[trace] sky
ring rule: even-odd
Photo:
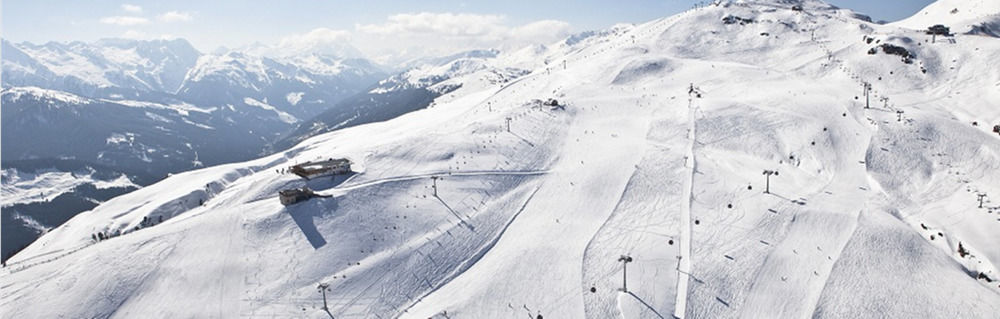
[[[271,1],[243,0],[183,0],[163,1],[141,0],[120,1],[102,0],[8,0],[2,2],[2,37],[13,42],[92,41],[102,38],[118,37],[142,39],[185,38],[201,52],[212,52],[220,47],[239,48],[256,43],[287,49],[303,49],[336,46],[341,50],[345,42],[358,49],[355,53],[383,62],[421,56],[438,56],[475,48],[513,48],[532,43],[550,43],[576,32],[605,29],[617,23],[640,23],[675,14],[691,7],[699,1],[681,0],[564,0],[560,1],[522,0],[491,1],[395,0],[339,1],[299,0]],[[911,16],[933,0],[827,0],[832,4],[870,15],[875,20],[894,21]]]

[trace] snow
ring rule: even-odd
[[[237,81],[238,86],[248,88],[253,87],[253,82],[259,82],[270,83],[270,78],[268,75],[263,61],[260,57],[248,55],[238,52],[229,52],[223,55],[204,55],[199,57],[194,67],[189,70],[185,78],[185,82],[196,82],[205,80],[208,77],[216,74],[220,74],[231,81]]]
[[[415,88],[428,88],[435,91],[450,91],[456,83],[460,84],[461,80],[453,81],[449,80],[468,76],[474,74],[485,76],[495,82],[502,82],[508,79],[516,78],[526,71],[515,68],[501,67],[494,65],[497,59],[492,55],[480,56],[473,55],[468,57],[462,57],[447,61],[430,61],[433,63],[422,63],[402,73],[381,81],[376,87],[368,92],[372,94],[383,94],[397,90]]]
[[[17,212],[13,212],[13,218],[22,222],[27,227],[31,229],[40,234],[47,232],[52,227],[48,227],[31,217]]]
[[[18,46],[18,48],[33,57],[39,62],[57,75],[72,76],[78,77],[99,86],[112,86],[113,82],[105,77],[105,69],[98,65],[90,61],[87,57],[75,52],[67,50],[57,46],[51,46],[47,45],[38,47],[22,46]]]
[[[77,105],[88,104],[94,101],[74,94],[61,91],[45,89],[36,87],[12,87],[4,89],[2,94],[13,103],[22,99],[45,100],[51,105],[57,102],[67,105]]]
[[[191,112],[210,113],[216,110],[214,108],[201,108],[186,102],[177,102],[168,104],[144,101],[126,100],[118,99],[120,100],[100,99],[102,101],[130,107],[143,108],[149,108],[171,110],[176,112],[182,116],[189,116]]]
[[[349,66],[343,65],[342,60],[313,54],[290,57],[283,59],[291,64],[296,65],[310,73],[324,75],[337,75],[344,71]]]
[[[3,59],[5,73],[8,69],[20,71],[15,82],[27,80],[38,85],[32,77],[37,76],[50,77],[43,80],[49,88],[89,95],[99,88],[117,87],[143,90],[174,91],[180,83],[178,77],[191,66],[199,53],[184,40],[149,40],[104,39],[89,43],[85,43],[77,41],[66,43],[51,42],[40,45],[25,42],[11,45],[27,55],[18,61]]]
[[[365,63],[350,63],[346,59],[316,54],[303,54],[275,57],[266,56],[255,50],[249,49],[245,51],[231,51],[221,54],[208,54],[200,56],[195,64],[188,72],[184,80],[181,90],[189,86],[194,82],[204,81],[215,78],[220,78],[237,87],[248,88],[259,91],[258,87],[267,84],[271,84],[278,79],[293,79],[311,86],[318,82],[308,75],[327,77],[335,77],[345,72],[351,72],[359,74],[367,74],[378,72],[377,69]]]
[[[1000,2],[993,0],[940,0],[932,3],[911,17],[891,23],[890,25],[919,30],[924,30],[933,25],[942,24],[951,27],[953,32],[964,32],[968,31],[968,26],[986,21],[990,17],[1000,17]]]
[[[52,169],[48,170],[40,170],[32,172],[24,172],[11,168],[3,170],[3,207],[8,207],[19,204],[26,204],[50,201],[63,194],[71,191],[81,184],[92,184],[98,189],[139,187],[123,174],[111,180],[104,180],[92,176],[95,171],[91,169],[77,172],[65,172]]]
[[[286,99],[289,104],[293,105],[293,106],[298,104],[302,99],[305,93],[303,92],[291,92],[286,95]]]
[[[293,124],[300,121],[292,115],[280,110],[275,107],[263,102],[254,99],[249,97],[245,97],[243,102],[248,105],[258,107],[262,109],[274,112],[278,115],[279,119],[284,122],[289,124]]]
[[[804,12],[791,11],[786,3],[744,1],[707,7],[610,32],[458,66],[459,72],[445,82],[462,86],[436,99],[431,107],[398,118],[318,135],[286,151],[253,160],[175,174],[160,182],[106,202],[52,230],[10,260],[0,278],[0,302],[12,317],[328,317],[316,285],[328,282],[329,313],[337,318],[499,318],[541,315],[550,318],[603,318],[868,317],[990,317],[1000,312],[999,263],[1000,209],[991,198],[979,209],[976,193],[1000,194],[1000,138],[989,130],[1000,121],[997,68],[984,68],[1000,58],[1000,43],[986,37],[958,35],[954,44],[929,45],[923,32],[853,20],[853,12],[806,0]],[[306,181],[280,170],[309,160],[349,157],[358,165],[355,175]],[[869,55],[864,35],[905,47],[918,57],[912,65],[884,53]],[[305,186],[331,196],[282,207],[275,195],[280,190]],[[495,82],[494,70],[532,69],[512,82]],[[872,107],[866,109],[860,83],[872,82]],[[724,25],[721,18],[732,15],[753,19],[756,23]],[[629,255],[627,293],[622,292],[622,255]],[[97,243],[90,238],[96,231],[125,234]],[[763,170],[779,170],[765,195]],[[531,103],[556,97],[565,110]],[[163,217],[163,223],[141,228],[142,219]],[[265,103],[247,98],[245,104],[268,109]],[[995,281],[976,280],[980,272]],[[971,254],[958,253],[958,242]]]

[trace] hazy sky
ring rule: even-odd
[[[697,1],[677,0],[644,0],[610,1],[605,0],[543,1],[534,0],[478,1],[395,0],[337,1],[302,0],[268,1],[228,0],[120,1],[98,0],[8,0],[2,2],[2,37],[15,42],[88,41],[109,37],[121,37],[151,39],[180,37],[189,40],[199,51],[208,52],[220,46],[239,47],[256,42],[289,46],[303,45],[317,41],[346,41],[371,57],[406,56],[448,53],[472,47],[508,47],[536,41],[551,42],[573,32],[606,28],[616,23],[639,23],[674,14],[691,7]],[[912,15],[932,0],[829,0],[832,4],[868,14],[877,20],[893,21]]]

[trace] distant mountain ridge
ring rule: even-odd
[[[158,175],[170,172],[248,158],[261,152],[264,145],[299,122],[317,115],[340,100],[361,91],[387,75],[380,67],[364,59],[305,53],[274,58],[265,56],[259,48],[246,48],[247,52],[231,50],[220,54],[202,54],[184,39],[156,40],[104,39],[92,42],[50,42],[43,44],[2,42],[3,90],[4,151],[5,159],[74,158],[109,165],[127,165],[131,169]],[[133,136],[136,141],[129,146],[145,145],[160,153],[153,155],[148,148],[117,152],[123,144],[107,143],[91,145],[98,141],[112,140],[115,136]],[[29,131],[52,140],[36,138],[31,144],[12,138]],[[71,136],[65,134],[71,126],[79,133]],[[67,147],[50,147],[65,143]],[[86,151],[79,145],[89,145]]]

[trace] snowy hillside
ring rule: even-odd
[[[1000,210],[1000,135],[990,131],[1000,123],[1000,69],[986,67],[1000,59],[1000,42],[990,37],[956,34],[953,41],[932,41],[923,31],[869,23],[855,13],[816,1],[742,1],[704,8],[579,39],[503,54],[487,61],[490,65],[444,81],[462,85],[435,98],[431,106],[393,119],[316,135],[285,151],[259,159],[185,172],[106,202],[52,230],[9,261],[0,276],[0,304],[6,317],[492,318],[530,317],[561,318],[991,318],[1000,312]],[[282,171],[295,163],[341,157],[352,159],[355,175],[305,180]],[[303,185],[328,196],[283,207],[276,192]],[[530,70],[510,81],[495,82],[495,69]]]
[[[2,178],[3,206],[2,220],[0,224],[2,236],[2,253],[5,260],[19,249],[25,247],[42,234],[66,221],[79,212],[91,209],[106,200],[139,188],[141,184],[150,184],[155,180],[139,174],[125,173],[108,167],[67,159],[4,161]]]
[[[463,86],[466,81],[488,82],[497,85],[502,85],[528,73],[528,70],[512,67],[495,67],[498,52],[494,50],[465,52],[445,57],[424,59],[411,62],[414,66],[403,72],[387,77],[364,91],[342,100],[332,107],[310,119],[297,124],[295,129],[270,145],[271,150],[284,150],[312,136],[358,125],[389,120],[404,114],[430,106],[435,98],[453,91]]]
[[[942,24],[952,28],[957,32],[968,32],[972,26],[978,26],[984,22],[993,22],[993,24],[1000,22],[1000,1],[990,0],[940,0],[932,3],[911,17],[892,23],[892,25],[914,29],[921,30],[933,25]],[[994,32],[1000,32],[994,25]]]

